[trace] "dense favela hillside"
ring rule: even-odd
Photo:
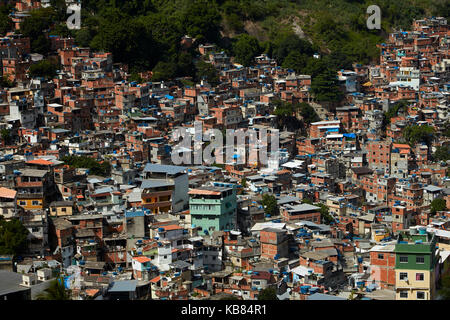
[[[66,25],[65,0],[50,0],[51,7],[37,10],[28,19],[15,17],[15,21],[28,20],[21,33],[32,38],[31,51],[45,54],[50,44],[43,37],[42,31],[49,31],[50,35],[73,36],[77,45],[112,52],[116,61],[129,64],[131,72],[154,71],[154,80],[158,81],[176,77],[203,77],[206,71],[196,63],[195,47],[200,44],[213,43],[235,58],[236,62],[246,65],[257,55],[264,53],[277,60],[279,65],[309,74],[318,69],[317,64],[323,62],[331,69],[348,68],[353,62],[364,63],[377,59],[379,52],[375,45],[383,40],[389,31],[409,27],[414,19],[426,16],[449,16],[449,7],[445,0],[401,0],[397,1],[379,0],[375,1],[351,0],[309,0],[305,1],[271,0],[228,0],[224,1],[188,0],[161,1],[155,0],[116,0],[82,0],[82,16],[81,31],[68,31]],[[382,30],[368,30],[366,26],[366,8],[374,4],[380,6],[382,17]],[[7,17],[9,10],[3,5],[1,13],[0,34],[10,30]],[[195,39],[194,45],[186,50],[180,50],[180,38],[186,35]],[[326,55],[319,61],[311,59],[314,53]],[[12,5],[16,1],[1,1]]]
[[[252,300],[423,300],[450,299],[450,127],[449,123],[450,81],[450,31],[447,2],[439,0],[309,1],[266,0],[82,1],[80,29],[68,30],[66,6],[78,2],[55,0],[0,1],[0,300],[148,300],[229,299]],[[378,5],[381,10],[381,29],[367,29],[368,5]],[[223,135],[244,133],[249,137],[230,141]]]

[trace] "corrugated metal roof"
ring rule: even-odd
[[[144,167],[144,172],[148,172],[165,173],[172,175],[183,172],[187,169],[187,167],[177,166],[168,165],[152,164],[146,164],[145,169]]]
[[[137,282],[136,280],[124,280],[122,281],[114,281],[111,288],[110,287],[109,292],[133,292],[136,290]]]

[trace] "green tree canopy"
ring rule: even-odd
[[[266,214],[270,214],[271,216],[275,216],[279,214],[279,210],[278,206],[277,201],[274,195],[268,194],[263,194],[262,199],[262,204],[264,208],[264,210]]]
[[[435,160],[440,161],[446,161],[450,160],[450,147],[448,146],[441,146],[437,147],[435,152],[433,156]]]
[[[16,255],[25,251],[27,247],[27,237],[29,233],[28,231],[19,220],[14,218],[9,221],[7,221],[0,215],[0,254],[11,254]]]
[[[4,35],[8,32],[12,30],[13,26],[13,22],[9,16],[9,14],[11,10],[11,6],[7,5],[1,5],[0,8],[0,36]]]
[[[260,291],[260,292],[258,295],[258,300],[278,300],[278,298],[276,294],[276,289],[272,287],[268,287],[264,289]]]
[[[203,60],[199,60],[195,65],[196,69],[196,77],[197,81],[204,79],[213,86],[216,86],[219,82],[219,76],[218,72],[214,66],[212,64],[204,62]]]
[[[313,93],[315,97],[318,101],[329,102],[339,102],[343,98],[343,94],[340,89],[336,73],[330,70],[328,70],[321,74],[316,77],[312,78],[311,88],[311,92]]]
[[[197,38],[200,43],[207,42],[217,42],[220,37],[220,30],[221,16],[218,9],[216,1],[198,0],[193,0],[188,2],[188,5],[182,15],[181,22],[185,32],[192,37]]]
[[[60,277],[59,278],[52,280],[48,288],[44,290],[45,291],[41,293],[37,296],[37,300],[71,300],[71,295],[70,291],[65,288],[63,279],[64,278]]]
[[[434,128],[428,125],[416,126],[418,125],[412,125],[404,128],[402,133],[404,138],[406,142],[413,146],[417,143],[425,143],[429,146],[433,138],[434,132],[435,132]]]
[[[253,64],[254,59],[257,55],[261,53],[262,50],[257,39],[247,34],[242,34],[237,37],[237,41],[233,45],[233,51],[237,62],[245,66],[249,66]]]
[[[175,62],[169,62],[159,61],[153,70],[153,74],[152,79],[154,81],[162,81],[162,80],[166,81],[170,79],[173,79],[176,75],[177,70],[177,66]]]
[[[329,212],[329,207],[324,204],[320,203],[316,204],[314,204],[320,207],[320,210],[322,223],[327,224],[329,224],[335,221],[335,220]]]
[[[92,158],[84,156],[76,156],[72,155],[68,156],[62,158],[62,161],[66,164],[73,167],[78,168],[85,168],[89,169],[89,174],[94,175],[105,176],[109,176],[111,169],[111,164],[107,161],[99,162]]]
[[[59,67],[59,65],[49,60],[42,60],[34,64],[32,64],[29,70],[29,75],[32,77],[42,77],[47,79],[51,79],[56,76],[56,73]]]
[[[297,58],[298,57],[303,57],[312,56],[314,50],[312,46],[308,41],[301,39],[296,35],[292,33],[289,33],[282,36],[274,42],[275,49],[274,51],[273,58],[275,58],[280,65],[284,64],[286,58],[291,55],[290,60],[294,60],[292,59],[296,56],[293,56],[294,52],[298,54]]]
[[[436,198],[438,199],[434,199],[431,203],[431,214],[436,214],[436,212],[444,211],[447,209],[446,202],[445,200],[441,198]]]
[[[442,300],[450,300],[450,275],[447,274],[447,275],[442,276],[440,280],[440,286],[441,288],[438,293]]]
[[[284,60],[282,66],[284,68],[291,69],[295,71],[297,73],[301,73],[307,65],[309,57],[307,55],[303,54],[298,51],[293,51],[288,54],[288,55]]]
[[[125,62],[146,67],[150,66],[153,40],[150,32],[149,34],[143,24],[136,18],[134,19],[120,10],[115,8],[108,8],[103,11],[99,19],[98,32],[93,38],[89,45],[96,50],[104,50],[113,54],[115,61],[121,62]]]
[[[387,129],[386,128],[390,123],[392,118],[393,118],[399,115],[399,113],[403,113],[407,111],[408,102],[405,100],[400,100],[392,106],[389,107],[388,111],[384,113],[384,116],[382,126],[383,130]]]
[[[277,99],[272,102],[275,109],[274,114],[278,117],[277,122],[278,120],[278,128],[285,128],[290,131],[295,131],[303,127],[301,121],[297,120],[296,113],[299,105],[294,105],[288,102],[281,100]]]
[[[320,118],[314,109],[310,104],[303,102],[302,101],[297,107],[302,117],[304,122],[309,125],[314,122],[320,121]]]
[[[9,145],[12,141],[11,130],[5,128],[0,130],[0,136],[2,140],[3,142],[4,140],[5,145]]]
[[[50,40],[45,36],[44,32],[49,30],[55,23],[58,19],[58,15],[55,9],[51,7],[46,8],[42,8],[31,11],[30,16],[25,19],[21,24],[20,28],[21,32],[25,37],[29,37],[31,40],[31,51],[46,55],[50,50]]]

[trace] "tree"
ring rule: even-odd
[[[11,10],[11,6],[7,5],[1,5],[0,8],[0,36],[4,35],[13,28],[13,23],[10,17],[9,18],[9,13]]]
[[[177,76],[181,77],[186,76],[190,76],[195,77],[196,68],[194,62],[194,57],[192,52],[181,52],[178,54],[177,65],[177,71],[176,69]]]
[[[199,0],[189,1],[187,8],[182,14],[180,23],[186,33],[192,37],[196,38],[200,43],[211,42],[217,42],[220,37],[220,30],[221,16],[216,4],[215,1]]]
[[[323,73],[312,79],[311,90],[317,100],[325,102],[339,102],[343,98],[343,94],[340,90],[338,82],[336,73],[330,70],[328,70]]]
[[[84,156],[76,156],[72,155],[68,156],[62,158],[62,161],[66,164],[73,167],[78,168],[85,168],[89,169],[89,173],[93,175],[106,176],[110,175],[111,167],[110,162],[106,161],[99,162],[92,158]]]
[[[280,65],[284,65],[285,59],[290,56],[290,62],[297,57],[301,60],[309,56],[313,56],[314,50],[309,42],[305,40],[301,39],[296,35],[292,33],[288,33],[283,36],[278,40],[274,44],[276,48],[274,51],[274,57]]]
[[[279,214],[279,210],[278,206],[277,201],[274,195],[266,194],[265,193],[262,197],[262,204],[264,208],[264,210],[266,214],[270,214],[272,216],[277,215]]]
[[[219,300],[240,300],[237,296],[233,295],[230,294],[230,295],[225,296],[220,298]]]
[[[219,77],[218,72],[214,66],[212,64],[204,62],[203,60],[199,60],[195,65],[196,69],[196,77],[197,81],[204,79],[214,87],[215,86],[219,83]]]
[[[262,50],[257,39],[247,34],[242,34],[237,37],[237,41],[233,45],[233,51],[237,62],[247,67],[253,65],[253,60],[257,55],[261,53]]]
[[[52,79],[57,73],[57,71],[59,67],[58,65],[49,60],[42,60],[32,65],[31,66],[29,70],[29,75],[32,77],[42,77],[48,79]]]
[[[316,205],[320,207],[321,220],[323,224],[329,224],[335,221],[331,214],[329,212],[329,207],[321,203],[319,203]]]
[[[279,300],[276,294],[276,289],[272,287],[268,287],[264,289],[260,291],[260,292],[258,295],[258,300]]]
[[[439,291],[439,295],[441,299],[446,300],[450,300],[450,275],[444,275],[440,280],[440,284],[441,288]]]
[[[120,10],[116,8],[106,8],[98,19],[98,31],[90,43],[90,47],[96,50],[102,50],[113,53],[115,61],[127,63],[133,66],[137,65],[144,69],[154,65],[153,63],[154,41],[151,33],[145,26],[141,20],[137,18],[133,18]],[[82,36],[89,37],[89,32],[86,33]]]
[[[5,144],[5,145],[9,145],[11,143],[12,139],[11,134],[11,130],[7,129],[1,129],[0,134],[1,138]]]
[[[433,135],[435,131],[434,128],[428,125],[416,126],[418,125],[411,125],[413,126],[408,126],[404,128],[403,132],[403,136],[407,143],[408,143],[412,146],[413,146],[417,143],[425,143],[429,146],[433,139]]]
[[[142,84],[144,81],[141,76],[137,73],[136,72],[132,72],[130,76],[127,80],[130,82],[136,82],[140,84]]]
[[[7,221],[0,215],[0,254],[11,254],[16,255],[25,251],[27,247],[27,237],[29,233],[28,231],[19,220],[14,218],[9,221]]]
[[[241,184],[243,188],[246,188],[247,186],[247,181],[245,177],[241,179]]]
[[[444,211],[447,209],[446,202],[445,200],[441,198],[437,198],[432,201],[430,206],[431,208],[431,214],[436,214],[436,212]]]
[[[273,105],[275,109],[274,113],[277,117],[278,127],[280,128],[284,128],[289,131],[295,131],[302,128],[302,123],[295,116],[296,107],[295,107],[290,103],[278,99],[273,101]]]
[[[5,88],[9,88],[14,86],[14,83],[8,78],[8,74],[2,74],[4,75],[0,77],[0,87]]]
[[[155,81],[159,81],[173,79],[176,75],[177,67],[176,63],[172,62],[166,62],[160,61],[158,63],[153,70],[152,80]]]
[[[435,152],[434,155],[433,154],[435,160],[440,161],[446,161],[450,160],[450,147],[448,146],[440,146],[438,147],[437,147]]]
[[[50,50],[50,40],[45,36],[43,32],[49,30],[54,24],[57,20],[58,16],[56,11],[51,7],[46,8],[41,8],[36,10],[32,10],[29,17],[28,17],[21,23],[20,30],[23,36],[31,38],[31,51],[39,53],[46,55]]]
[[[385,130],[387,126],[391,123],[391,119],[399,114],[407,111],[408,103],[406,100],[401,100],[394,104],[395,105],[389,107],[388,111],[384,113],[384,116],[382,126],[383,131]]]
[[[64,278],[60,277],[59,278],[52,280],[48,288],[44,290],[45,291],[41,293],[37,296],[37,300],[71,300],[71,294],[70,290],[66,290],[63,279]]]
[[[298,111],[299,110],[304,122],[309,125],[314,122],[320,121],[320,118],[313,107],[310,104],[303,102],[297,106]]]
[[[300,73],[306,66],[309,58],[308,56],[297,51],[293,51],[289,53],[289,54],[284,60],[282,66],[284,68],[291,69],[295,71],[296,73]]]

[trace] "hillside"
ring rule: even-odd
[[[325,69],[349,68],[353,62],[368,63],[377,59],[379,53],[375,45],[383,41],[387,33],[395,29],[409,28],[414,18],[437,15],[449,17],[448,0],[228,0],[82,0],[82,30],[68,31],[65,25],[66,17],[64,0],[51,0],[53,7],[39,10],[25,21],[22,33],[32,38],[32,50],[47,55],[49,46],[41,32],[50,28],[50,35],[74,36],[78,45],[113,52],[115,61],[127,63],[134,74],[140,71],[154,70],[154,81],[176,77],[191,76],[195,79],[211,72],[207,67],[198,64],[195,48],[181,48],[180,39],[186,34],[196,39],[195,44],[212,43],[236,58],[237,63],[248,64],[256,54],[265,53],[277,59],[279,65],[316,76]],[[368,30],[366,26],[366,8],[373,4],[379,5],[382,13],[382,30]],[[5,17],[0,31],[4,32],[9,28]],[[320,53],[323,58],[317,61],[311,57],[315,53]]]

